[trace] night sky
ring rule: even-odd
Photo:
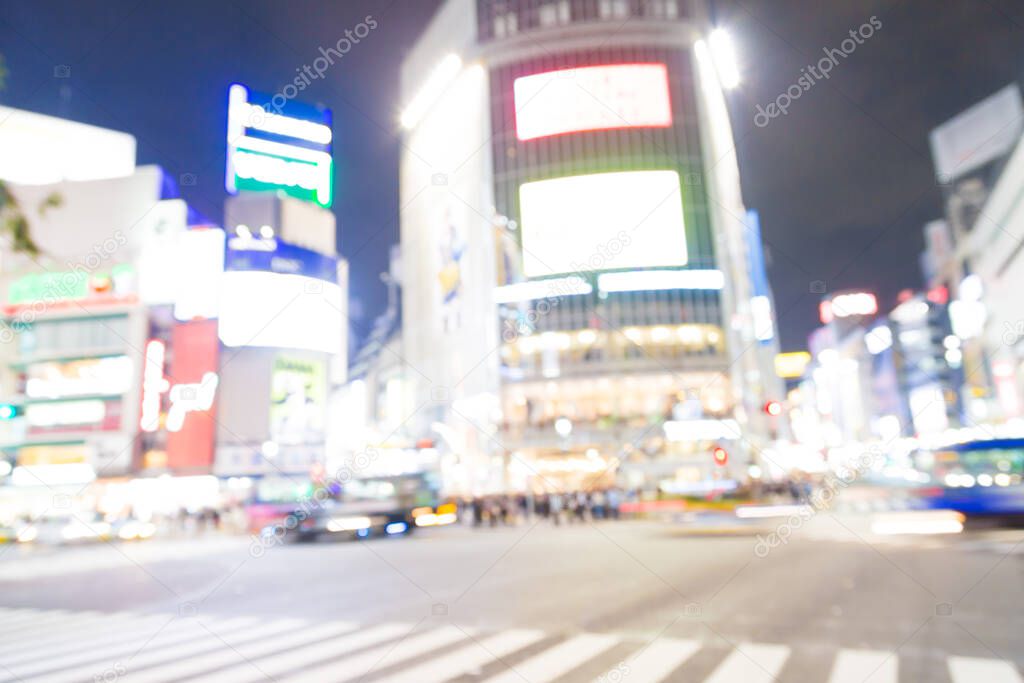
[[[1024,4],[1018,0],[917,0],[911,1],[719,0],[718,19],[734,36],[745,82],[729,96],[747,205],[760,211],[785,349],[801,348],[816,322],[816,295],[810,294],[810,282],[824,280],[830,290],[860,286],[877,292],[887,307],[901,288],[920,287],[918,256],[923,247],[922,226],[941,213],[940,189],[934,181],[927,136],[929,129],[1003,86],[1024,76]],[[271,94],[291,81],[299,69],[371,14],[380,25],[299,96],[334,110],[337,213],[342,254],[351,261],[354,332],[362,337],[387,298],[377,274],[386,269],[388,247],[398,238],[398,66],[441,0],[223,1],[202,0],[171,2],[0,0],[0,47],[9,73],[0,103],[129,132],[138,138],[138,162],[160,164],[174,177],[192,173],[198,184],[182,188],[182,196],[202,213],[219,222],[222,213],[226,90],[235,81]],[[815,63],[874,15],[881,27],[796,100],[787,113],[758,128],[753,116],[799,78],[803,67]]]

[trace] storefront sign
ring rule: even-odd
[[[327,207],[331,207],[333,196],[333,163],[331,153],[331,112],[288,100],[277,104],[272,97],[251,91],[243,85],[235,84],[229,88],[226,189],[233,194],[243,191],[282,191],[291,196]]]

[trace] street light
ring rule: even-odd
[[[731,37],[723,28],[716,28],[709,35],[708,42],[715,67],[722,87],[726,89],[732,89],[738,86],[740,82],[740,77],[736,55]]]

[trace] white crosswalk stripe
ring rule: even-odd
[[[95,624],[80,634],[77,629],[70,633],[64,632],[48,633],[27,644],[23,642],[12,644],[0,651],[0,659],[9,665],[16,665],[44,657],[48,658],[68,656],[86,650],[91,651],[114,644],[124,643],[126,639],[125,634],[152,634],[169,622],[170,618],[166,615],[149,616],[133,615],[112,615]]]
[[[0,630],[5,631],[31,620],[36,619],[44,612],[30,608],[16,608],[14,609],[7,609],[3,610],[3,621],[0,625]]]
[[[896,683],[898,679],[897,672],[897,659],[895,653],[882,651],[868,650],[852,650],[844,649],[839,652],[828,683]]]
[[[751,643],[742,643],[735,648],[718,667],[707,680],[706,683],[735,683],[741,681],[745,683],[769,683],[775,679],[790,653],[790,648],[782,645],[770,645]]]
[[[307,664],[321,662],[326,659],[400,637],[409,632],[410,626],[403,624],[387,624],[365,629],[349,635],[328,639],[318,643],[297,648],[268,660],[259,662],[260,669],[265,676],[280,677],[291,673]],[[248,662],[229,669],[191,680],[191,683],[245,683],[256,679],[253,668]],[[332,667],[326,667],[327,672]]]
[[[514,629],[475,641],[450,653],[387,677],[388,683],[421,683],[425,681],[443,681],[472,672],[543,639],[545,634],[539,631]]]
[[[546,683],[554,680],[618,643],[620,639],[616,636],[593,634],[579,634],[500,674],[489,679],[486,683],[520,683],[525,680],[535,683]]]
[[[305,644],[312,640],[328,637],[353,630],[354,624],[334,622],[300,630],[301,622],[296,621],[285,624],[268,624],[262,630],[265,639],[267,635],[274,636],[268,640],[250,640],[251,634],[246,632],[224,638],[224,646],[204,655],[178,660],[143,672],[137,675],[128,672],[127,679],[133,683],[160,683],[197,675],[241,662],[251,663],[255,672],[261,671],[251,662],[265,654]]]
[[[954,683],[1021,683],[1023,679],[1014,665],[1008,662],[992,659],[954,656],[949,658],[948,664],[950,676]]]
[[[701,646],[699,642],[691,640],[684,640],[666,637],[660,637],[647,645],[643,649],[626,660],[626,665],[629,677],[638,680],[654,682],[667,680],[668,675],[699,650]],[[605,683],[599,679],[594,683]]]
[[[285,683],[317,681],[336,683],[365,678],[368,674],[428,653],[434,650],[461,640],[469,640],[468,632],[451,626],[445,626],[416,635],[402,636],[398,642],[372,648],[309,671],[300,672],[296,675],[281,679],[278,683]]]
[[[131,670],[127,672],[124,678],[129,682],[147,680],[146,673],[135,673],[140,669],[155,666],[167,667],[180,660],[188,658],[194,658],[211,653],[218,653],[226,650],[234,654],[243,643],[254,639],[272,637],[283,631],[296,628],[301,624],[298,620],[283,620],[266,623],[258,623],[236,630],[222,633],[216,624],[207,625],[199,620],[196,631],[205,632],[205,636],[195,640],[191,640],[171,648],[148,649],[131,660]]]
[[[710,671],[703,683],[766,683],[782,675],[800,678],[801,650],[784,644],[744,642],[724,653],[715,644],[664,635],[648,641],[640,637],[593,633],[561,634],[529,629],[477,630],[437,621],[364,625],[340,621],[315,621],[293,618],[185,616],[123,612],[108,613],[0,608],[0,622],[6,629],[0,640],[0,682],[67,683],[116,678],[119,683],[262,683],[269,679],[280,682],[337,683],[359,680],[374,683],[435,683],[467,676],[486,677],[486,683],[548,683],[596,678],[595,683],[619,680],[612,674],[620,669],[624,680],[666,683],[689,671],[690,661],[707,646],[711,648],[697,666]],[[828,683],[897,683],[901,671],[918,671],[921,661],[907,661],[899,651],[836,648],[818,680],[828,671]],[[1016,662],[987,657],[949,656],[939,660],[929,657],[924,664],[938,677],[937,667],[946,666],[951,683],[1024,683]],[[817,651],[809,655],[819,661],[822,653]],[[597,675],[598,667],[607,667],[606,673]],[[700,680],[690,672],[686,680]]]
[[[68,618],[72,613],[64,610],[53,610],[51,611],[41,612],[26,619],[21,619],[11,623],[5,622],[0,625],[0,637],[14,632],[23,633],[27,630],[32,630],[44,627],[48,624],[60,623],[60,620]]]
[[[33,660],[32,664],[15,668],[8,665],[21,680],[77,683],[81,678],[83,670],[91,671],[95,667],[97,673],[113,667],[123,659],[130,658],[134,667],[143,666],[136,661],[159,652],[167,652],[164,648],[182,643],[201,644],[209,640],[209,633],[203,630],[192,620],[175,623],[156,633],[144,633],[141,637],[114,643],[106,647],[83,651],[71,656],[55,658],[51,655],[45,658]],[[218,623],[218,632],[224,632],[253,623],[255,619],[239,617]],[[54,669],[60,669],[52,674],[45,673]]]

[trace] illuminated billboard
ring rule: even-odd
[[[514,81],[514,92],[517,138],[523,141],[566,133],[608,129],[644,127],[669,127],[673,123],[666,65],[658,63],[643,64],[622,64],[565,69],[520,77]]]
[[[659,267],[679,267],[687,264],[687,247],[679,174],[670,170],[651,170],[571,176],[522,184],[519,191],[524,271],[527,277],[540,277],[565,273]]]
[[[33,399],[59,399],[71,397],[96,396],[117,396],[126,392],[131,388],[134,374],[132,361],[128,356],[119,355],[108,357],[66,361],[48,361],[30,364],[26,370],[26,382],[25,395]]]
[[[324,362],[282,355],[275,358],[271,378],[270,436],[272,441],[282,444],[318,443],[323,441],[325,428],[326,376]]]
[[[337,260],[276,238],[249,237],[232,237],[228,240],[221,283],[221,308],[218,335],[226,346],[248,346],[305,349],[336,353],[341,351],[341,336],[344,330],[341,288],[337,284]]]
[[[197,320],[191,322],[175,324],[172,330],[172,347],[175,351],[171,368],[174,385],[169,387],[168,396],[170,404],[167,417],[167,466],[173,469],[205,469],[211,467],[214,460],[215,422],[218,360],[217,320]]]
[[[775,371],[778,377],[786,379],[793,379],[802,377],[806,370],[812,359],[810,353],[803,351],[798,352],[780,353],[775,355],[774,362]]]
[[[291,196],[327,207],[331,207],[333,196],[333,163],[331,153],[332,132],[330,110],[312,107],[290,100],[277,105],[272,97],[251,91],[243,85],[235,84],[229,88],[226,189],[233,195],[240,191],[282,191]]]
[[[131,265],[122,264],[114,266],[109,272],[88,272],[85,268],[69,271],[58,271],[34,273],[23,276],[11,282],[7,290],[7,303],[12,306],[28,305],[43,302],[50,305],[71,302],[85,303],[92,305],[103,303],[119,303],[132,300],[134,296],[135,273]]]
[[[868,316],[876,314],[878,310],[877,300],[874,294],[866,292],[847,292],[837,294],[830,299],[823,301],[819,306],[820,321],[824,324],[829,324],[835,319],[856,316]]]
[[[228,347],[269,347],[316,350],[331,353],[340,353],[344,328],[341,288],[336,284],[301,276],[258,271],[225,271],[222,281],[221,299],[222,305],[218,331],[221,341]]]

